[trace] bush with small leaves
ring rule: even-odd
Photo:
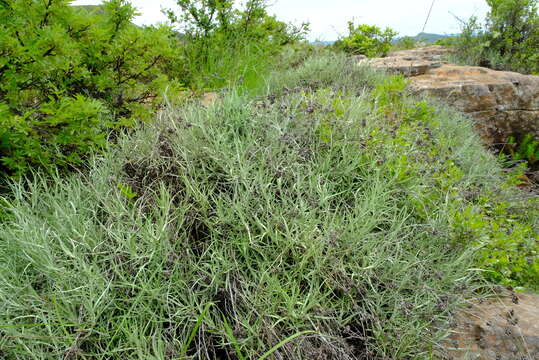
[[[383,30],[375,25],[369,25],[363,24],[356,27],[353,22],[349,22],[348,27],[349,35],[341,38],[333,45],[337,48],[351,54],[358,55],[365,55],[369,57],[385,57],[391,49],[392,45],[392,41],[397,34],[397,32],[389,28]]]
[[[133,125],[137,121],[149,118],[153,105],[157,104],[164,89],[181,90],[171,82],[166,73],[180,75],[179,71],[172,72],[172,65],[180,62],[170,29],[166,27],[137,27],[131,22],[137,11],[125,0],[109,0],[97,11],[70,6],[69,0],[28,1],[0,1],[0,177],[23,175],[36,166],[45,168],[66,167],[80,164],[90,152],[103,146],[109,130]]]

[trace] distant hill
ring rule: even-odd
[[[429,43],[433,43],[441,39],[457,36],[459,34],[443,34],[445,35],[439,34],[421,32],[415,36],[409,36],[417,42],[422,41],[420,42]],[[336,42],[334,41],[316,41],[312,43],[315,45],[331,45]],[[393,40],[393,42],[397,42],[399,40],[403,38],[404,37],[398,37]]]
[[[437,41],[443,39],[456,36],[458,34],[448,34],[444,35],[438,34],[428,33],[422,32],[412,38],[417,41],[420,41],[428,43],[432,43]]]

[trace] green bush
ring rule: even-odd
[[[333,45],[337,48],[346,52],[347,53],[357,55],[365,55],[369,57],[382,57],[387,55],[390,50],[392,45],[392,41],[397,34],[394,30],[387,28],[383,30],[376,26],[363,24],[356,27],[353,22],[349,22],[348,27],[349,35],[341,38]]]
[[[414,178],[430,173],[431,178],[430,189],[423,193],[424,199],[413,206],[415,216],[429,218],[437,212],[436,204],[447,198],[449,220],[448,245],[465,247],[475,249],[474,257],[476,265],[481,268],[483,277],[492,282],[532,290],[539,290],[539,199],[522,200],[518,198],[516,186],[522,183],[523,167],[514,168],[504,180],[498,179],[495,187],[481,183],[468,184],[468,190],[459,189],[466,176],[465,162],[473,158],[447,160],[448,156],[441,156],[440,152],[444,146],[443,139],[439,139],[440,144],[434,144],[430,154],[423,159],[430,165],[418,165],[407,155],[397,158],[390,166],[398,180],[404,182],[412,182]],[[406,90],[406,81],[400,74],[378,83],[373,92],[379,114],[383,115],[388,123],[395,124],[399,129],[395,135],[400,143],[399,134],[405,135],[404,129],[416,132],[418,124],[429,124],[435,128],[441,127],[436,119],[440,117],[435,108],[424,101],[416,101],[410,104]],[[531,136],[525,136],[515,151],[515,159],[525,159],[531,164],[535,163],[539,145]],[[401,154],[410,144],[405,141],[395,151]],[[381,138],[380,142],[394,140]],[[424,144],[423,140],[417,144]]]
[[[461,34],[452,40],[445,43],[440,43],[440,45],[444,45],[454,47],[456,50],[455,54],[451,60],[457,63],[465,65],[472,65],[476,66],[485,65],[485,47],[484,40],[485,34],[480,23],[479,22],[477,17],[471,17],[467,22],[462,24]]]
[[[488,18],[487,27],[487,47],[494,50],[496,54],[504,58],[508,64],[514,63],[515,68],[520,68],[524,71],[539,71],[539,25],[538,0],[488,0],[487,2],[491,8]]]
[[[190,76],[187,80],[191,87],[200,90],[222,87],[232,82],[239,83],[249,88],[255,87],[261,79],[261,73],[267,71],[273,58],[280,53],[284,46],[298,43],[303,40],[308,30],[308,23],[298,26],[284,23],[269,15],[266,10],[266,0],[249,0],[242,5],[233,0],[176,0],[177,5],[183,11],[178,15],[172,10],[165,11],[172,23],[178,26],[183,45],[182,50],[188,66]]]
[[[72,8],[69,0],[33,1],[13,0],[0,2],[0,176],[23,175],[36,166],[51,168],[57,166],[64,167],[80,164],[91,151],[102,146],[109,130],[131,125],[136,121],[148,118],[152,112],[151,107],[160,101],[160,95],[166,87],[175,88],[164,73],[171,72],[170,64],[180,61],[171,42],[172,36],[169,28],[163,27],[137,27],[131,23],[136,10],[124,0],[108,0],[98,12],[91,12],[83,8]]]
[[[487,0],[490,10],[487,16],[487,20],[484,25],[480,24],[476,18],[472,18],[464,24],[462,33],[453,44],[458,48],[457,56],[459,61],[468,64],[485,66],[497,69],[510,70],[526,73],[539,73],[539,25],[538,0]]]

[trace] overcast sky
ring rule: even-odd
[[[346,33],[346,22],[353,19],[358,23],[375,24],[381,26],[388,26],[395,29],[402,35],[415,35],[421,31],[425,22],[432,0],[271,0],[273,5],[269,8],[269,12],[276,15],[280,20],[299,23],[305,21],[311,23],[311,33],[309,37],[312,40],[334,40]],[[465,19],[475,15],[483,18],[488,9],[485,0],[435,0],[431,16],[425,31],[433,33],[446,34],[454,33],[459,31],[458,23],[452,14]],[[175,4],[174,0],[131,0],[142,15],[135,20],[139,24],[151,24],[159,22],[165,22],[166,18],[161,12],[161,7],[170,8]],[[100,4],[102,0],[75,0],[73,4]]]

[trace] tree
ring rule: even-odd
[[[175,0],[182,12],[179,16],[171,9],[164,10],[166,14],[173,23],[181,25],[183,31],[189,36],[197,38],[203,38],[208,37],[211,33],[217,29],[226,29],[232,20],[233,16],[233,10],[234,0]],[[248,5],[253,8],[254,4],[251,0]]]
[[[490,10],[487,16],[486,23],[482,26],[475,17],[465,24],[462,35],[457,41],[460,52],[473,63],[502,69],[506,69],[529,73],[539,72],[539,19],[538,8],[539,0],[487,0]]]
[[[164,11],[173,24],[179,25],[184,34],[193,39],[204,39],[217,34],[231,38],[239,38],[272,39],[276,36],[282,41],[284,37],[290,42],[302,39],[308,29],[308,24],[303,23],[300,27],[284,23],[267,14],[267,0],[247,0],[242,7],[237,4],[235,0],[175,0],[182,12],[178,15],[170,9]]]
[[[363,24],[356,27],[353,22],[348,22],[348,36],[340,38],[335,44],[336,47],[348,53],[356,55],[365,55],[369,57],[381,57],[386,56],[391,48],[392,41],[397,34],[394,30],[387,28],[383,30],[375,25],[369,25]]]
[[[533,70],[538,71],[539,55],[539,27],[538,0],[486,0],[491,9],[488,15],[487,30],[489,46],[494,49],[500,56],[507,57],[509,61],[516,61],[526,67],[532,66]]]

